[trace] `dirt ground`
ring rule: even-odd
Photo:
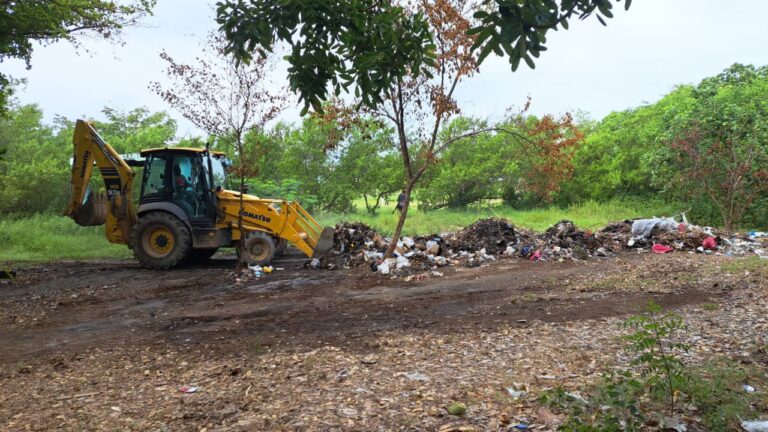
[[[555,386],[577,389],[628,361],[618,338],[622,318],[642,311],[650,299],[686,317],[692,362],[715,355],[763,361],[768,337],[768,283],[761,272],[740,265],[745,259],[677,253],[662,256],[630,253],[616,257],[579,262],[537,262],[506,260],[478,268],[450,268],[442,276],[420,281],[392,279],[364,270],[310,270],[290,261],[275,264],[282,269],[258,279],[234,283],[234,260],[224,257],[199,266],[163,272],[144,270],[131,261],[65,262],[22,268],[16,280],[0,281],[0,430],[362,430],[505,430],[523,421],[533,429],[548,430],[555,427],[536,403],[536,393]],[[469,406],[464,417],[449,416],[444,408],[455,400]],[[514,400],[505,389],[511,386],[528,389],[529,396]],[[184,386],[198,388],[193,394],[179,391]]]

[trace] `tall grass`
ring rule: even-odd
[[[60,259],[117,258],[131,257],[131,252],[126,246],[110,244],[105,238],[103,226],[91,227],[80,227],[68,217],[58,215],[42,214],[38,214],[31,216],[0,220],[0,261],[48,261]]]
[[[570,219],[583,229],[597,229],[610,222],[629,218],[671,215],[681,210],[669,204],[614,201],[607,203],[589,202],[564,208],[553,207],[528,210],[517,210],[503,206],[463,209],[444,209],[427,212],[416,210],[410,210],[404,229],[404,235],[424,235],[458,230],[481,218],[500,217],[510,219],[514,225],[539,231],[543,231],[562,219]],[[126,246],[109,244],[104,235],[104,227],[81,227],[65,216],[38,214],[31,216],[0,220],[0,261],[48,261],[62,259],[130,258],[131,252]],[[393,213],[391,207],[380,210],[377,215],[369,215],[364,210],[348,214],[315,214],[321,225],[333,225],[342,221],[362,221],[385,235],[391,234],[397,222],[398,214]]]

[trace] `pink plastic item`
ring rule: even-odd
[[[673,248],[660,244],[654,244],[652,247],[652,251],[657,254],[662,254],[666,253],[674,251],[673,250]]]
[[[710,236],[705,239],[702,243],[703,248],[708,250],[712,250],[717,248],[717,240],[713,237]]]
[[[533,261],[538,261],[540,260],[542,255],[541,252],[537,250],[531,255],[530,260]]]

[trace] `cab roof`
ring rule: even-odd
[[[206,148],[195,147],[165,147],[161,148],[144,149],[140,153],[142,157],[146,156],[149,154],[159,152],[187,152],[202,153],[206,151]],[[215,156],[225,156],[224,152],[212,150],[211,154]]]

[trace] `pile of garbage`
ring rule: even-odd
[[[484,249],[490,254],[499,254],[505,251],[508,245],[518,245],[518,238],[514,227],[509,221],[497,218],[482,219],[454,234],[449,234],[443,237],[447,247],[456,250],[462,250],[470,252],[474,252]]]
[[[666,253],[674,251],[732,255],[756,254],[768,259],[768,233],[751,232],[746,235],[726,235],[709,228],[689,224],[682,213],[680,222],[668,217],[619,221],[594,232],[579,229],[572,221],[562,220],[540,234],[514,226],[507,219],[493,218],[482,219],[457,232],[418,237],[402,237],[395,243],[393,258],[383,259],[391,241],[363,223],[342,223],[335,226],[334,248],[323,260],[314,262],[312,266],[329,268],[366,266],[382,275],[427,275],[442,276],[442,267],[455,266],[474,267],[503,258],[514,258],[531,260],[578,261],[598,257],[606,257],[631,250],[642,252]]]
[[[698,226],[689,223],[682,213],[679,221],[669,217],[662,217],[646,219],[628,220],[611,224],[599,231],[596,235],[604,246],[610,246],[612,251],[628,250],[649,251],[661,254],[676,251],[684,251],[692,253],[719,254],[730,256],[740,256],[754,254],[768,259],[768,235],[758,232],[751,232],[746,235],[730,234],[716,230],[710,227]]]

